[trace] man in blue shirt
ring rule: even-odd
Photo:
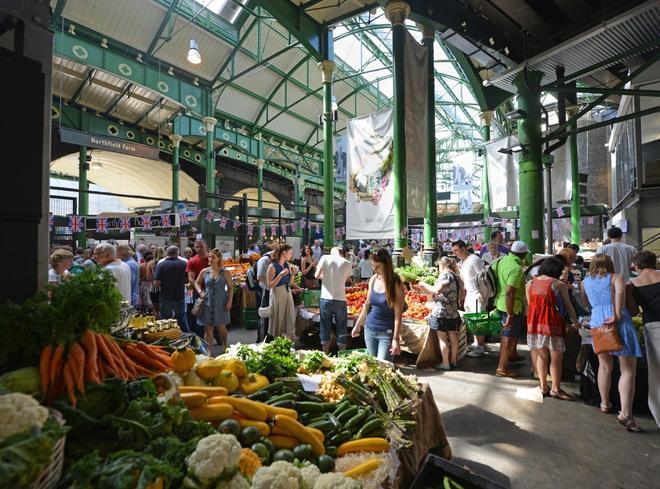
[[[138,305],[139,289],[139,265],[133,257],[133,252],[129,245],[122,244],[117,246],[117,258],[118,258],[128,265],[131,271],[131,305],[135,307]]]
[[[179,258],[179,248],[175,246],[169,246],[166,252],[166,258],[157,264],[154,274],[154,283],[156,287],[160,289],[160,319],[167,319],[175,317],[182,331],[189,332],[186,310],[185,297],[185,285],[188,280],[188,276],[186,271],[187,263]]]
[[[496,230],[491,233],[491,242],[497,243],[498,247],[499,253],[503,255],[507,255],[510,251],[507,247],[502,244],[504,241],[504,236],[501,230]],[[482,246],[480,253],[481,258],[488,250],[488,246]]]

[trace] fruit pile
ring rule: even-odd
[[[347,289],[347,295],[346,293],[348,314],[356,316],[359,315],[365,302],[366,302],[368,293],[366,289],[361,289],[353,292],[349,292],[350,289],[354,289],[356,288]]]
[[[428,299],[427,295],[412,291],[406,291],[406,301],[408,308],[402,316],[406,319],[410,319],[422,321],[426,319],[431,312],[431,308],[427,306]]]

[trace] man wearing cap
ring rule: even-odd
[[[517,375],[508,369],[509,358],[517,358],[516,347],[518,338],[524,335],[526,320],[524,314],[524,305],[525,283],[523,268],[523,261],[529,251],[527,243],[520,241],[514,241],[509,254],[497,261],[495,271],[497,276],[498,286],[496,300],[496,307],[500,314],[503,326],[499,360],[496,376],[501,377],[516,377]]]

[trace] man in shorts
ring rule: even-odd
[[[523,271],[523,261],[529,251],[527,243],[520,241],[515,241],[512,245],[510,253],[497,262],[495,272],[497,276],[498,288],[496,299],[496,307],[502,319],[503,328],[498,367],[496,371],[496,377],[515,377],[518,375],[508,369],[509,358],[517,358],[516,347],[518,339],[525,334],[526,319],[524,313],[525,278]]]

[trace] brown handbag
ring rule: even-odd
[[[600,327],[591,329],[592,338],[594,350],[596,354],[617,352],[622,350],[623,348],[618,332],[617,324],[616,323],[612,325],[604,325]],[[614,310],[615,307],[615,299],[613,282],[611,282],[612,302]]]

